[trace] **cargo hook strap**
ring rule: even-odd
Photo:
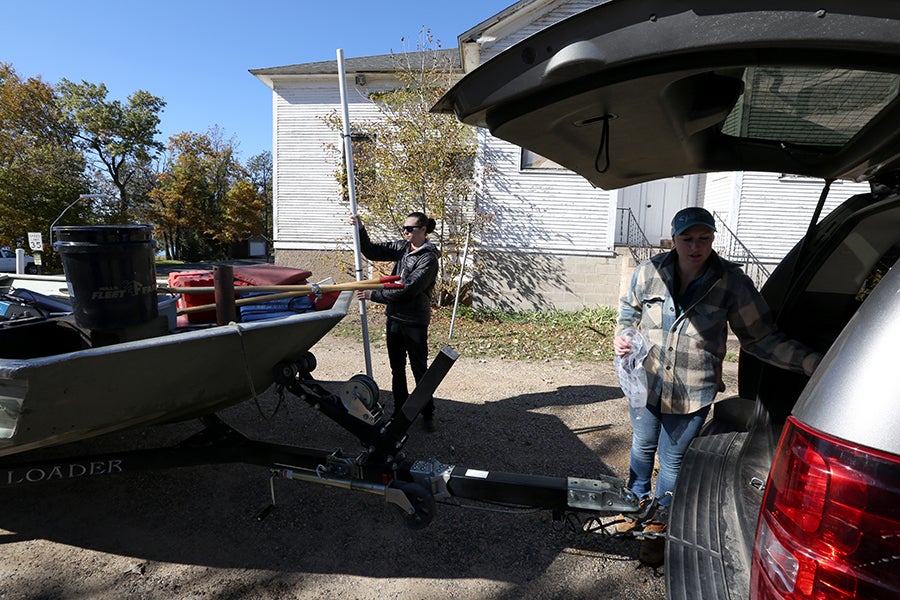
[[[600,144],[594,162],[594,167],[597,172],[602,174],[607,172],[610,167],[610,126],[609,122],[615,115],[608,114],[590,121],[602,120],[603,125],[600,136]]]
[[[240,343],[241,352],[249,389],[253,400],[260,415],[267,419],[274,417],[277,413],[281,404],[280,399],[271,415],[266,415],[262,408],[253,382],[243,338],[243,331],[238,323],[232,321],[227,325],[233,328],[237,332]]]

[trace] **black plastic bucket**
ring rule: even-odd
[[[56,238],[54,248],[60,255],[73,299],[73,312],[77,325],[92,329],[124,328],[149,322],[158,316],[155,262],[155,243],[152,237],[152,225],[129,225],[87,226],[60,226],[52,228]]]

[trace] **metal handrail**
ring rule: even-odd
[[[651,245],[630,208],[617,208],[618,216],[618,225],[616,231],[620,233],[616,242],[627,246],[632,256],[636,262],[640,263],[647,260],[660,251],[660,249]]]
[[[762,286],[771,274],[766,268],[745,245],[741,242],[737,236],[728,226],[718,213],[712,212],[717,226],[717,231],[713,247],[721,257],[741,265],[747,275],[751,278],[758,289]]]
[[[756,257],[728,226],[718,213],[712,212],[718,228],[713,247],[720,256],[743,267],[744,271],[751,279],[757,288],[761,287],[770,276],[770,272]],[[618,218],[617,235],[616,244],[627,246],[634,260],[639,263],[645,261],[664,249],[651,245],[630,208],[617,208]]]

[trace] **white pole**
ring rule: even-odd
[[[25,250],[21,248],[17,248],[15,252],[16,256],[16,274],[23,274],[25,266]]]
[[[457,288],[448,335],[448,340],[452,339],[459,300],[461,291],[461,287],[466,264],[470,238],[471,234],[471,222],[467,228],[467,233],[462,260]]]
[[[348,191],[350,202],[351,214],[357,215],[357,206],[351,137],[350,130],[346,83],[346,79],[342,49],[337,49],[337,61],[338,65],[340,93],[343,115],[343,136],[345,161]],[[366,370],[367,376],[372,377],[372,369],[367,320],[366,305],[365,300],[359,300],[359,306]],[[358,282],[364,279],[362,269],[362,260],[358,227],[354,225],[353,230],[356,277]]]

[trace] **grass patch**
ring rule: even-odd
[[[576,312],[556,311],[526,312],[509,312],[490,310],[476,310],[461,306],[453,324],[453,339],[448,341],[453,309],[447,307],[433,310],[429,333],[430,352],[432,356],[447,342],[464,356],[542,360],[558,359],[574,361],[604,361],[612,359],[612,338],[615,328],[616,310],[609,308],[588,309]],[[370,342],[375,343],[384,342],[384,314],[380,306],[369,304],[367,310]],[[361,339],[359,313],[351,313],[332,330],[335,334]]]
[[[453,325],[453,339],[447,342],[453,312],[449,306],[433,310],[429,333],[430,357],[448,343],[464,356],[514,359],[588,361],[608,361],[613,359],[613,338],[617,315],[616,309],[605,307],[574,312],[556,311],[511,312],[492,310],[475,310],[468,307],[460,307]],[[367,308],[370,343],[384,344],[385,319],[382,305],[370,303]],[[337,335],[361,340],[361,326],[358,312],[352,312],[331,331]],[[737,362],[740,354],[728,351],[725,362]]]

